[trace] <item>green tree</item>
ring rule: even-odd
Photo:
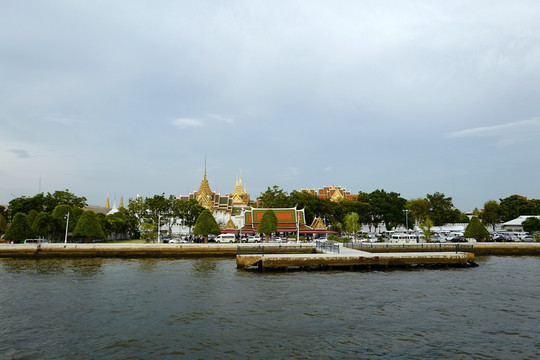
[[[183,225],[188,227],[191,230],[195,225],[198,218],[205,208],[200,205],[196,199],[182,200],[178,199],[174,202],[173,209],[173,216],[179,219]]]
[[[393,192],[388,193],[384,190],[374,190],[370,195],[370,203],[372,212],[371,215],[371,221],[376,229],[381,222],[385,223],[387,230],[390,230],[398,224],[405,224],[405,214],[403,210],[405,209],[406,200],[400,196],[400,194]]]
[[[146,208],[148,212],[148,216],[147,218],[151,219],[153,223],[157,225],[159,220],[161,225],[165,224],[169,218],[173,216],[173,202],[162,193],[161,195],[155,195],[151,198],[146,198],[145,200]]]
[[[266,191],[260,194],[259,199],[258,197],[259,203],[259,207],[272,208],[281,208],[290,206],[289,199],[287,192],[279,188],[276,184],[272,188],[268,187]]]
[[[484,241],[490,236],[489,232],[486,228],[481,222],[477,216],[473,216],[469,222],[464,232],[464,238],[473,238],[479,241]]]
[[[208,244],[208,237],[210,234],[217,235],[221,233],[219,226],[216,221],[212,214],[209,210],[205,209],[198,217],[194,227],[193,231],[195,235],[200,235],[204,236],[204,242]]]
[[[536,215],[536,202],[528,200],[526,197],[516,194],[500,200],[500,206],[501,220],[504,222],[509,221],[518,217],[521,215]]]
[[[98,220],[95,212],[91,210],[86,210],[81,216],[74,229],[73,234],[73,238],[84,238],[86,242],[88,242],[93,239],[104,239],[105,235],[101,226]]]
[[[265,234],[265,242],[269,243],[269,238],[272,233],[277,231],[277,227],[278,221],[275,212],[272,210],[266,210],[263,215],[261,219],[260,223],[257,229],[257,233],[261,234]]]
[[[76,223],[73,218],[72,209],[71,205],[57,205],[52,212],[51,219],[53,223],[53,237],[57,239],[62,239],[65,235],[66,226],[67,222],[67,217],[69,213],[70,220],[68,227],[68,232],[72,232],[74,230]]]
[[[14,218],[15,214],[20,213],[28,214],[31,210],[35,210],[39,213],[45,209],[45,196],[41,193],[32,197],[20,196],[22,197],[15,198],[10,201],[8,207],[8,222]]]
[[[495,226],[501,222],[500,205],[496,200],[490,200],[485,203],[483,208],[478,216],[484,225],[493,227],[493,230],[495,230]]]
[[[11,224],[8,228],[4,236],[5,240],[17,242],[21,242],[26,239],[34,237],[34,233],[28,222],[27,217],[24,213],[17,213],[13,218],[13,220]]]
[[[7,222],[3,214],[0,214],[0,234],[4,234],[6,232],[8,225],[7,227]]]
[[[540,231],[540,219],[539,219],[535,217],[530,217],[528,218],[522,222],[523,228],[523,230],[532,234],[533,233],[537,231]]]
[[[112,232],[113,231],[111,222],[109,220],[108,216],[103,213],[97,213],[96,216],[97,220],[99,223],[102,229],[104,234],[104,238],[107,239]]]
[[[144,222],[140,224],[140,228],[144,239],[146,243],[154,242],[157,237],[157,235],[156,228],[154,224],[149,222]]]
[[[51,216],[47,212],[43,211],[38,214],[38,215],[34,221],[32,227],[34,231],[37,236],[42,238],[46,238],[51,241],[52,235],[55,230],[54,226],[54,222]]]
[[[423,221],[419,223],[419,226],[424,236],[425,241],[428,242],[430,241],[430,238],[433,233],[431,230],[433,226],[433,223],[429,217],[428,215]]]
[[[297,208],[304,209],[307,224],[311,224],[314,219],[319,216],[327,216],[331,213],[332,203],[329,199],[322,199],[317,196],[306,191],[292,191],[289,196],[289,202],[290,206],[296,206]]]
[[[138,196],[134,199],[129,199],[128,206],[128,208],[130,215],[134,217],[137,221],[139,225],[144,222],[147,217],[147,208],[145,202],[145,200],[140,196]]]
[[[107,216],[107,221],[108,221],[115,239],[121,239],[132,238],[134,234],[138,231],[138,223],[136,219],[129,214],[128,210],[124,208],[120,208],[118,212]]]
[[[431,204],[427,199],[423,198],[419,198],[415,199],[407,201],[406,207],[412,214],[414,219],[419,222],[423,222],[429,215]]]
[[[56,206],[61,205],[69,205],[72,207],[77,207],[82,208],[87,205],[85,197],[79,197],[71,193],[67,189],[64,191],[56,191],[52,194],[48,193],[45,196],[43,193],[39,193],[32,197],[26,197],[24,196],[13,199],[9,202],[8,210],[10,220],[17,212],[21,212],[27,214],[32,210],[39,212],[44,211],[51,214]]]
[[[430,204],[430,210],[429,215],[435,226],[441,226],[447,223],[451,223],[455,222],[455,214],[453,211],[453,205],[451,197],[447,197],[442,193],[436,192],[433,194],[427,194],[426,197]]]
[[[44,199],[44,203],[45,211],[49,212],[49,213],[53,212],[56,207],[60,205],[68,205],[73,208],[73,207],[84,208],[87,204],[87,199],[84,197],[79,197],[73,194],[67,189],[63,191],[56,191],[52,194],[48,193]]]
[[[38,215],[40,213],[34,209],[33,209],[28,213],[27,218],[28,222],[31,227],[32,227],[33,223]]]
[[[354,235],[354,239],[356,242],[357,238],[357,232],[361,229],[362,225],[359,220],[359,216],[357,213],[353,212],[352,213],[348,213],[345,217],[345,227],[348,233],[353,233]]]

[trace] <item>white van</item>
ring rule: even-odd
[[[220,234],[215,238],[215,242],[218,243],[232,243],[236,241],[236,237],[235,234]]]
[[[48,242],[47,239],[26,239],[24,242],[24,244],[37,244],[46,243]]]

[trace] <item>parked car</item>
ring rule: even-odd
[[[270,238],[270,242],[274,242],[279,243],[283,242],[281,238],[282,237],[276,236]]]
[[[257,243],[261,242],[261,238],[260,235],[256,235],[252,236],[249,236],[247,240],[248,243]]]

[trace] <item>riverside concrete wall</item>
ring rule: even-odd
[[[201,257],[236,257],[239,248],[248,250],[255,247],[264,246],[264,253],[271,253],[280,252],[283,247],[279,244],[262,244],[254,246],[253,244],[152,244],[141,244],[123,243],[109,244],[97,243],[93,244],[51,243],[37,244],[0,244],[0,257],[17,257],[36,258],[59,257],[124,257],[128,258],[139,257],[160,257],[164,258]],[[314,247],[304,244],[287,244],[286,247],[289,252],[311,252]]]

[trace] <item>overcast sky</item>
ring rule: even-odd
[[[0,0],[0,204],[6,204],[15,196],[33,196],[39,191],[69,190],[79,196],[86,196],[89,204],[104,206],[107,193],[114,199],[161,194],[183,195],[198,189],[202,178],[206,153],[208,178],[212,189],[222,194],[231,193],[238,174],[253,199],[269,186],[277,185],[287,191],[331,185],[342,186],[353,193],[385,189],[412,200],[438,191],[452,197],[456,207],[463,211],[483,207],[484,202],[517,194],[540,199],[540,1],[522,1],[314,1],[18,1]]]

